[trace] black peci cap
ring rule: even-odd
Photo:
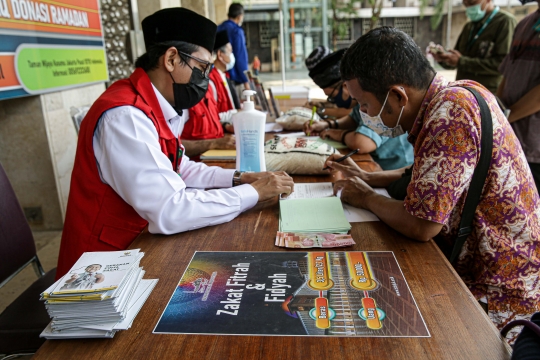
[[[321,45],[315,48],[305,60],[305,64],[308,70],[312,70],[321,60],[327,56],[332,52],[328,47]]]
[[[142,20],[142,27],[146,48],[148,49],[155,44],[168,41],[182,41],[200,46],[211,52],[213,51],[217,25],[213,22],[205,17],[185,8],[178,7],[174,8],[168,8],[160,10]]]
[[[215,51],[226,45],[226,44],[230,42],[228,36],[226,29],[221,31],[217,32],[214,47],[214,51]]]
[[[346,50],[347,49],[342,49],[328,55],[321,60],[312,68],[308,74],[319,87],[324,88],[329,87],[334,84],[341,80],[340,67],[341,60]]]

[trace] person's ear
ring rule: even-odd
[[[174,47],[170,47],[170,48],[166,50],[165,54],[163,56],[163,65],[166,71],[170,73],[173,72],[176,65],[179,64],[178,50]]]
[[[404,87],[402,86],[392,86],[391,88],[391,92],[396,96],[398,103],[400,107],[405,106],[408,102],[408,96]]]
[[[350,97],[351,95],[345,82],[343,82],[342,85],[342,94],[347,96]]]

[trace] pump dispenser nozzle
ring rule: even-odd
[[[254,104],[251,98],[251,96],[255,95],[256,93],[256,91],[250,90],[244,90],[242,93],[242,94],[246,99],[243,103],[243,110],[247,111],[255,109],[254,108]]]

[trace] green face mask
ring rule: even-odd
[[[473,22],[475,22],[479,21],[483,19],[486,13],[486,11],[481,9],[481,4],[477,4],[472,6],[466,7],[466,14],[469,19]]]

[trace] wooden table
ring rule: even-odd
[[[433,241],[421,243],[407,239],[381,222],[353,223],[351,233],[357,243],[351,250],[362,251],[389,250],[394,252],[431,334],[431,338],[365,338],[258,336],[162,335],[151,334],[181,276],[195,251],[292,251],[274,246],[274,239],[278,226],[278,212],[277,199],[257,206],[228,223],[170,236],[156,235],[144,232],[134,242],[130,248],[141,248],[146,254],[141,263],[147,272],[144,278],[158,278],[159,282],[129,330],[117,333],[114,339],[49,340],[39,350],[34,359],[247,359],[415,359],[509,359],[510,350],[494,326]],[[295,182],[333,181],[330,176],[309,177],[295,176]]]

